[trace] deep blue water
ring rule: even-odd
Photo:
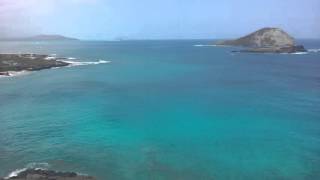
[[[232,47],[195,47],[196,44],[209,44],[209,40],[193,41],[151,41],[89,42],[0,42],[0,53],[18,53],[27,52],[51,54],[67,57],[75,57],[83,61],[111,60],[109,64],[81,66],[40,71],[23,76],[0,79],[0,176],[5,176],[13,170],[29,166],[47,166],[51,169],[85,173],[95,176],[100,180],[114,179],[143,180],[232,179],[291,179],[320,179],[320,53],[312,52],[303,55],[273,54],[247,54],[231,53]],[[320,49],[320,41],[313,40],[301,41],[308,49]]]

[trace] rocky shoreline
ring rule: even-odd
[[[60,58],[52,57],[48,55],[32,54],[0,54],[0,76],[10,76],[11,74],[10,72],[32,71],[36,71],[58,67],[62,67],[70,65],[70,63],[63,61],[67,59],[65,58]]]
[[[90,176],[84,175],[80,175],[76,173],[72,172],[59,172],[50,170],[38,169],[27,169],[20,172],[13,176],[2,178],[0,178],[0,180],[96,180],[95,178]]]
[[[234,51],[232,52],[236,52],[253,53],[287,53],[285,54],[300,53],[307,52],[307,50],[301,45],[297,45],[297,46],[279,47],[270,47],[254,48],[242,50]]]

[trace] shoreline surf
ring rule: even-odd
[[[82,60],[77,61],[75,61],[79,59],[72,57],[66,57],[68,58],[61,57],[57,57],[56,54],[44,55],[37,54],[33,53],[27,54],[19,54],[5,53],[1,53],[0,56],[4,56],[0,61],[0,65],[2,64],[6,65],[7,69],[7,71],[6,68],[1,68],[5,70],[0,71],[0,79],[3,78],[15,77],[29,74],[35,71],[38,71],[46,69],[55,69],[63,67],[73,67],[78,66],[93,65],[106,64],[112,62],[110,61],[103,60],[93,61],[80,61]],[[49,62],[52,64],[47,65],[45,61]],[[29,62],[25,63],[26,58]],[[33,67],[31,66],[36,66],[36,68],[32,69]],[[40,64],[40,63],[43,63],[42,68]],[[39,62],[33,62],[33,60],[37,61]],[[35,63],[39,63],[35,65],[34,65]],[[20,69],[18,70],[13,70],[15,69]],[[25,67],[20,67],[20,66],[24,66]],[[51,63],[52,62],[56,62],[55,63]]]

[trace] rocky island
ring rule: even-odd
[[[65,58],[59,58],[51,57],[47,55],[31,54],[0,54],[0,76],[10,76],[12,72],[29,71],[38,71],[44,69],[48,69],[56,67],[62,67],[70,65],[70,63],[64,62]]]
[[[296,45],[294,38],[287,33],[281,29],[277,28],[264,28],[245,36],[235,40],[219,41],[221,42],[216,43],[216,45],[236,46],[246,47],[248,49],[237,51],[238,52],[242,52],[265,53],[289,53],[306,52],[306,49],[301,45]]]
[[[20,172],[14,175],[4,178],[0,178],[0,180],[97,180],[93,177],[84,175],[80,175],[76,173],[70,172],[58,172],[49,170],[37,169],[27,169],[25,170]]]

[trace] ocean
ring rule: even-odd
[[[54,54],[60,57],[72,57],[81,62],[93,62],[110,61],[110,63],[90,63],[86,65],[46,70],[8,78],[0,78],[0,177],[6,176],[15,170],[30,167],[48,168],[59,171],[69,171],[92,175],[99,180],[205,180],[209,179],[224,180],[286,179],[295,180],[308,179],[313,180],[320,179],[320,40],[300,40],[310,52],[303,54],[266,54],[232,53],[233,47],[225,47],[203,46],[211,43],[211,40],[164,40],[162,41],[109,41],[21,42],[0,42],[0,53],[29,53]]]

